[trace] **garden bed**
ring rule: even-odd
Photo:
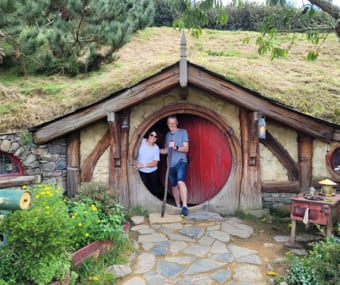
[[[82,263],[85,259],[93,257],[97,257],[102,253],[106,252],[113,246],[113,242],[110,240],[106,240],[104,241],[95,241],[86,246],[81,248],[72,254],[72,264],[74,265],[78,265]]]

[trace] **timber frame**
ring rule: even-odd
[[[308,116],[278,102],[267,98],[258,93],[241,86],[226,79],[221,76],[189,62],[188,65],[188,87],[202,90],[235,104],[245,109],[253,112],[260,111],[267,118],[279,122],[305,134],[325,142],[340,141],[340,133],[339,126],[314,117]],[[179,87],[180,74],[179,73],[179,63],[176,63],[161,71],[156,75],[149,78],[129,88],[114,93],[107,98],[69,114],[56,120],[29,129],[34,133],[34,142],[38,144],[42,144],[80,129],[92,123],[102,119],[112,112],[117,113],[125,110],[141,101],[144,101],[160,94],[174,88]]]

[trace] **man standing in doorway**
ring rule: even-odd
[[[160,154],[168,154],[169,148],[172,148],[172,153],[169,172],[169,179],[172,189],[172,193],[174,197],[175,201],[177,207],[181,208],[181,216],[188,216],[188,209],[187,200],[188,194],[187,187],[184,181],[185,179],[187,167],[187,154],[189,150],[189,139],[187,131],[184,129],[178,128],[178,121],[177,116],[173,115],[168,117],[167,123],[169,130],[165,138],[165,148],[160,150]]]

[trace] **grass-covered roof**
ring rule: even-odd
[[[197,39],[187,34],[187,59],[191,62],[221,75],[261,94],[266,97],[276,100],[297,110],[316,117],[333,123],[340,124],[340,44],[338,38],[334,35],[329,36],[320,49],[318,60],[313,62],[305,60],[307,52],[313,48],[302,36],[297,45],[292,47],[287,58],[271,61],[268,55],[262,56],[258,55],[255,41],[258,34],[253,32],[236,32],[204,30],[202,36]],[[8,73],[0,73],[0,133],[20,131],[56,118],[99,100],[120,89],[131,86],[179,60],[180,52],[180,33],[170,28],[148,28],[135,35],[130,42],[118,51],[116,55],[117,59],[111,64],[106,65],[99,71],[73,78],[69,78],[62,76],[34,76],[18,77]],[[250,44],[242,42],[246,37],[250,37]]]

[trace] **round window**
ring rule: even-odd
[[[0,152],[0,176],[15,176],[22,175],[24,174],[24,170],[22,165],[19,159],[8,153]]]
[[[327,166],[329,170],[333,177],[340,179],[340,145],[336,145],[336,146],[332,148],[327,156]]]

